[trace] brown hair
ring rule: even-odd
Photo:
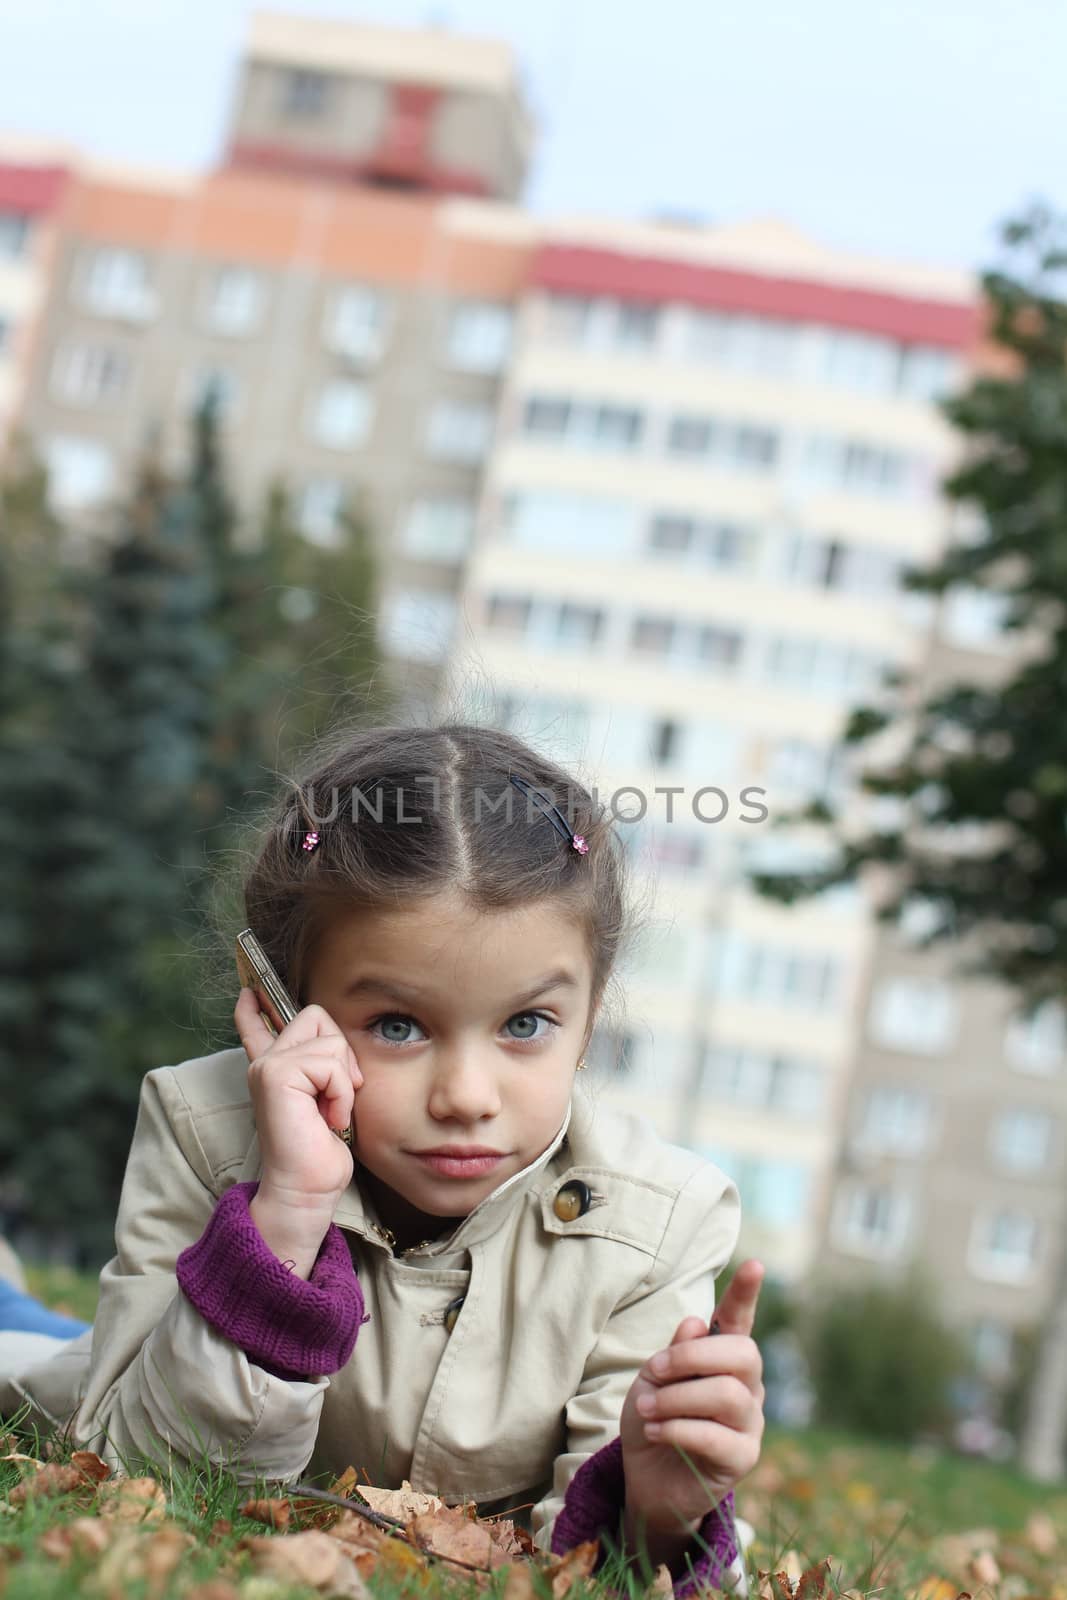
[[[613,993],[612,978],[621,955],[637,927],[630,902],[627,857],[611,814],[579,779],[514,735],[496,727],[458,721],[426,726],[344,726],[318,741],[255,823],[259,846],[243,874],[244,916],[300,1006],[306,1003],[306,982],[316,941],[337,910],[379,910],[441,893],[457,893],[476,910],[498,911],[552,901],[581,928],[592,970],[590,1023]],[[587,854],[574,850],[545,814],[545,801],[554,802],[573,831],[587,840]],[[540,804],[509,781],[513,773],[544,796]],[[310,852],[301,847],[309,829],[318,832],[319,844]],[[228,939],[232,972],[232,928]]]

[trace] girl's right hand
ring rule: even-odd
[[[346,1144],[331,1131],[352,1125],[355,1092],[364,1081],[349,1041],[323,1007],[313,1004],[303,1008],[274,1038],[266,1025],[253,989],[242,987],[233,1013],[238,1032],[249,1059],[248,1080],[262,1160],[260,1192],[293,1209],[330,1211],[352,1180],[354,1160]]]

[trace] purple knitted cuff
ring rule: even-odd
[[[581,1464],[570,1483],[553,1528],[550,1553],[559,1556],[579,1544],[607,1533],[618,1542],[621,1536],[620,1522],[625,1506],[625,1481],[621,1436],[616,1437]],[[708,1586],[721,1586],[724,1575],[738,1554],[733,1528],[734,1501],[732,1492],[702,1519],[700,1530],[675,1564],[683,1573],[673,1581],[673,1593],[677,1600],[687,1600]],[[602,1542],[594,1572],[600,1568],[607,1553]],[[692,1563],[692,1574],[686,1565],[687,1557]]]
[[[180,1289],[206,1320],[264,1370],[283,1379],[296,1380],[338,1372],[350,1358],[361,1325],[371,1319],[364,1311],[363,1293],[342,1231],[331,1221],[308,1281],[287,1269],[263,1239],[249,1211],[249,1203],[259,1189],[258,1181],[235,1183],[220,1198],[201,1238],[178,1255],[175,1270]]]

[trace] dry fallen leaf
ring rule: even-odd
[[[165,1518],[167,1511],[166,1495],[162,1485],[152,1477],[120,1477],[103,1484],[98,1489],[97,1502],[100,1514],[120,1522],[159,1523]]]
[[[444,1508],[415,1515],[407,1524],[407,1530],[420,1549],[432,1554],[457,1560],[479,1568],[490,1568],[508,1564],[508,1556],[496,1543],[486,1525],[472,1518],[460,1508]]]
[[[1000,1583],[1001,1577],[1001,1571],[994,1555],[988,1550],[984,1550],[973,1557],[968,1564],[968,1575],[980,1585],[993,1586]]]
[[[37,1541],[37,1547],[47,1556],[65,1565],[75,1551],[93,1555],[102,1553],[113,1540],[113,1530],[97,1517],[79,1517],[69,1522],[51,1527],[44,1532]]]
[[[561,1600],[568,1592],[572,1585],[591,1574],[600,1554],[599,1540],[588,1540],[574,1547],[564,1554],[549,1561],[544,1567],[544,1575],[551,1585],[553,1600]]]
[[[292,1510],[289,1501],[280,1498],[250,1499],[238,1507],[241,1515],[274,1527],[285,1529],[289,1527],[292,1516]]]
[[[399,1490],[387,1490],[368,1485],[355,1485],[356,1492],[373,1510],[405,1522],[412,1516],[445,1508],[445,1502],[438,1496],[413,1490],[409,1481],[405,1478]],[[348,1498],[356,1498],[355,1494],[349,1491]]]
[[[256,1572],[292,1583],[301,1582],[334,1595],[352,1596],[356,1600],[371,1600],[370,1593],[356,1567],[337,1542],[319,1530],[308,1530],[279,1537],[246,1535],[237,1545],[250,1552]]]
[[[1027,1521],[1023,1535],[1025,1542],[1039,1555],[1051,1555],[1059,1542],[1056,1528],[1047,1514],[1040,1512],[1033,1512]]]

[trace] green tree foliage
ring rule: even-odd
[[[931,1288],[916,1275],[908,1283],[865,1286],[853,1289],[829,1288],[812,1296],[804,1332],[820,1422],[876,1437],[909,1442],[922,1432],[942,1430],[951,1419],[951,1386],[968,1371],[968,1359],[959,1337],[942,1323],[932,1304]]]
[[[952,544],[939,562],[907,574],[907,587],[937,597],[961,585],[1003,596],[1005,631],[1020,643],[1007,674],[937,685],[927,694],[913,677],[890,681],[885,703],[855,709],[844,732],[844,743],[858,753],[890,725],[908,728],[907,748],[898,761],[873,763],[860,775],[863,789],[901,802],[896,824],[847,838],[834,811],[820,801],[802,816],[832,825],[839,848],[831,865],[810,873],[753,875],[758,891],[789,903],[854,877],[872,863],[890,867],[894,891],[879,906],[880,919],[895,920],[907,900],[925,899],[941,907],[940,921],[926,942],[976,935],[977,956],[966,970],[996,975],[1032,1003],[1063,994],[1067,976],[1067,728],[1061,713],[1067,686],[1067,221],[1037,206],[1002,229],[1007,261],[982,277],[990,318],[989,335],[1011,358],[1011,370],[978,376],[965,391],[942,402],[942,411],[966,441],[964,464],[944,484],[944,494],[969,512],[978,536]],[[955,847],[966,828],[967,849]]]
[[[828,823],[836,835],[836,859],[823,870],[786,876],[752,875],[757,890],[789,904],[880,863],[892,888],[877,910],[881,920],[895,919],[908,901],[924,900],[938,908],[938,921],[923,943],[959,940],[961,971],[991,976],[1007,985],[1028,1011],[1045,999],[1062,1001],[1067,985],[1067,606],[1067,218],[1036,204],[1003,227],[1004,262],[982,276],[991,340],[1000,348],[1002,370],[984,372],[941,407],[966,444],[962,466],[943,485],[945,494],[968,514],[976,535],[954,542],[939,561],[908,574],[908,587],[938,598],[963,585],[1001,598],[1005,637],[1015,644],[996,673],[975,669],[968,679],[924,685],[916,676],[889,684],[885,703],[854,710],[844,733],[845,743],[858,753],[886,729],[905,730],[904,752],[895,762],[873,762],[860,775],[864,790],[897,799],[901,815],[893,827],[848,837],[831,807],[816,803],[806,818]],[[1039,1339],[1019,1452],[1025,1471],[1048,1481],[1064,1475],[1067,1429],[1067,1230],[1062,1219],[1056,1235],[1051,1307]]]
[[[225,485],[212,397],[194,417],[189,468],[180,481],[169,481],[151,456],[142,462],[134,488],[100,535],[68,534],[47,507],[45,473],[27,450],[9,457],[0,487],[0,821],[0,1092],[0,1205],[71,1252],[81,1265],[97,1266],[113,1253],[114,1220],[143,1074],[216,1046],[204,1040],[205,937],[215,854],[224,851],[229,829],[278,762],[287,695],[299,702],[310,663],[323,658],[354,701],[381,675],[374,644],[374,571],[369,539],[315,550],[292,529],[280,485],[259,538],[238,542],[239,517]],[[235,992],[229,933],[226,1005],[229,1045]],[[308,598],[294,615],[295,574]]]

